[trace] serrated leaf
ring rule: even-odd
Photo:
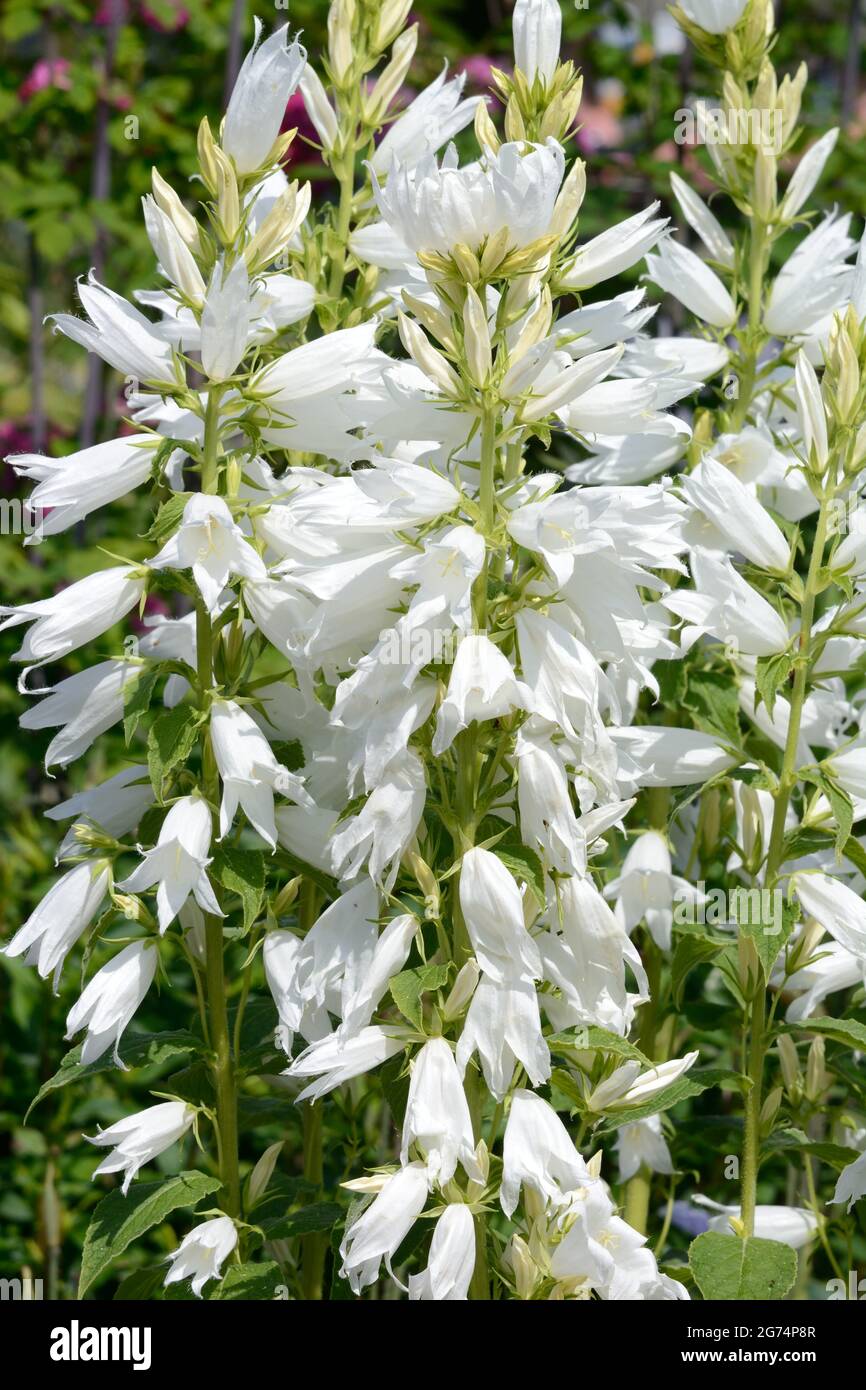
[[[745,1241],[734,1235],[710,1231],[698,1236],[689,1248],[689,1260],[696,1282],[706,1300],[735,1301],[782,1300],[793,1286],[797,1275],[797,1256],[795,1251],[783,1243],[751,1237]]]
[[[211,875],[228,891],[237,895],[241,900],[243,912],[243,931],[247,932],[258,917],[265,890],[265,860],[263,852],[225,847],[217,850],[210,868]]]
[[[156,683],[163,669],[161,663],[142,666],[131,679],[126,682],[123,689],[124,709],[123,724],[125,743],[129,745],[141,719],[148,711]]]
[[[724,1085],[741,1090],[744,1081],[747,1085],[749,1080],[736,1073],[715,1069],[699,1071],[693,1071],[679,1077],[667,1087],[641,1104],[613,1109],[604,1114],[606,1128],[619,1127],[662,1113],[684,1100],[703,1093],[709,1089]]]
[[[286,1239],[329,1230],[346,1214],[341,1206],[332,1202],[317,1202],[284,1216],[269,1219],[265,1221],[257,1220],[256,1224],[260,1225],[267,1240]]]
[[[279,1265],[272,1261],[267,1261],[260,1263],[250,1262],[228,1266],[222,1279],[213,1286],[207,1297],[209,1301],[255,1301],[272,1300],[278,1287],[283,1285],[283,1278]]]
[[[174,768],[188,759],[203,718],[202,712],[186,706],[177,706],[172,710],[161,713],[155,720],[148,734],[147,747],[148,765],[151,781],[155,794],[161,798],[166,779]]]
[[[688,933],[679,937],[673,955],[671,967],[671,990],[674,1003],[679,1008],[685,983],[691,972],[698,966],[712,962],[730,943],[718,940],[699,933]]]
[[[827,1141],[810,1139],[803,1131],[795,1128],[788,1128],[774,1132],[766,1142],[764,1146],[766,1152],[784,1152],[793,1150],[816,1158],[840,1170],[856,1160],[859,1155],[859,1150]]]
[[[835,1019],[828,1017],[820,1017],[806,1019],[788,1027],[787,1031],[803,1031],[827,1037],[834,1041],[862,1050],[866,1050],[866,1024],[852,1019]]]
[[[759,658],[756,664],[756,694],[764,703],[771,718],[772,717],[775,701],[778,692],[788,681],[793,665],[790,654],[785,652]]]
[[[162,1223],[172,1211],[197,1205],[204,1197],[219,1191],[221,1179],[192,1171],[179,1174],[165,1181],[135,1184],[126,1197],[119,1189],[112,1192],[99,1203],[90,1222],[83,1246],[78,1295],[79,1300],[111,1264],[131,1243],[153,1227]]]
[[[177,530],[182,520],[184,509],[193,494],[189,493],[175,493],[161,505],[153,522],[143,539],[155,545],[160,545]]]
[[[292,1207],[301,1200],[307,1200],[315,1196],[318,1189],[314,1184],[301,1177],[290,1177],[284,1173],[277,1172],[271,1181],[266,1191],[255,1206],[255,1223],[264,1229],[268,1222],[272,1223],[283,1219]]]
[[[492,852],[498,857],[513,876],[527,885],[541,907],[545,906],[546,900],[543,863],[535,852],[515,839],[507,837],[493,847]]]
[[[575,1048],[581,1051],[600,1051],[620,1056],[627,1059],[640,1061],[644,1065],[650,1067],[654,1064],[637,1046],[619,1035],[597,1026],[588,1026],[565,1030],[546,1038],[549,1047],[554,1051],[562,1047]]]
[[[803,773],[804,778],[816,786],[827,797],[836,826],[834,837],[836,858],[840,862],[849,841],[854,821],[854,810],[852,798],[824,769]]]
[[[408,1022],[421,1032],[423,1025],[421,998],[424,993],[444,987],[448,983],[449,967],[444,964],[422,966],[416,969],[404,970],[390,979],[390,990],[393,1001]]]
[[[682,698],[683,707],[687,709],[698,729],[718,736],[735,746],[740,742],[739,706],[737,687],[727,673],[712,671],[689,671],[686,694]]]
[[[142,1036],[130,1036],[121,1042],[121,1056],[127,1067],[138,1067],[162,1064],[203,1048],[201,1040],[184,1029]],[[24,1122],[38,1103],[51,1093],[68,1085],[102,1072],[115,1070],[115,1065],[110,1052],[97,1061],[85,1066],[80,1063],[81,1045],[77,1045],[64,1056],[58,1069],[42,1086],[30,1105]]]
[[[121,1281],[113,1296],[113,1301],[149,1301],[159,1297],[167,1271],[167,1265],[136,1270]]]
[[[761,965],[765,981],[768,981],[776,959],[791,935],[799,915],[799,909],[793,904],[781,902],[781,892],[756,887],[752,889],[737,885],[729,894],[729,904],[731,919],[737,922],[740,935],[754,943]]]

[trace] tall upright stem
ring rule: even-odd
[[[789,721],[782,767],[775,799],[773,818],[764,879],[766,888],[772,892],[782,864],[785,826],[791,795],[797,782],[797,754],[803,712],[811,669],[810,648],[819,578],[826,543],[829,509],[836,489],[831,483],[822,499],[817,521],[801,610],[794,683],[791,695]],[[748,1074],[751,1085],[745,1100],[743,1161],[741,1177],[741,1219],[745,1237],[754,1235],[757,1178],[759,1165],[760,1127],[765,1049],[765,987],[759,977],[750,1012],[749,1031]]]
[[[344,106],[341,98],[341,122],[340,139],[342,143],[340,156],[334,161],[333,169],[339,185],[339,195],[335,231],[335,246],[330,268],[329,295],[336,301],[342,293],[355,187],[355,162],[358,137],[358,94],[361,83],[353,83]]]
[[[744,426],[751,405],[756,381],[758,361],[761,345],[761,330],[764,276],[767,256],[767,239],[765,225],[756,218],[752,221],[749,255],[748,307],[748,342],[741,379],[738,384],[737,403],[732,416],[732,428],[737,431]]]
[[[479,499],[487,548],[485,563],[477,582],[473,607],[475,630],[482,631],[487,623],[487,580],[496,511],[495,493],[497,418],[496,411],[485,407],[482,415]],[[459,851],[464,854],[474,843],[478,819],[478,798],[480,761],[476,726],[470,725],[455,741],[457,760],[457,792],[456,805],[460,838]],[[468,1297],[475,1301],[487,1301],[491,1298],[486,1246],[486,1225],[483,1213],[475,1216],[476,1258]],[[482,1097],[477,1073],[470,1067],[466,1073],[464,1086],[476,1143],[482,1138]],[[455,887],[453,898],[453,951],[458,968],[473,953]]]
[[[322,1186],[324,1174],[322,1108],[320,1102],[305,1102],[303,1109],[303,1166],[305,1179],[318,1189]],[[314,1232],[303,1237],[301,1243],[301,1279],[304,1297],[308,1301],[320,1301],[323,1296],[323,1280],[328,1241],[326,1233]],[[307,932],[315,922],[319,908],[319,890],[311,880],[306,879],[301,887],[299,901],[299,926]]]
[[[205,914],[205,977],[208,1025],[213,1057],[212,1065],[215,1084],[220,1176],[223,1184],[223,1205],[229,1216],[241,1216],[241,1201],[238,1148],[237,1093],[234,1062],[229,1030],[224,965],[223,924],[221,918]],[[205,411],[201,490],[208,493],[216,493],[219,473],[219,392],[210,391]],[[197,678],[200,699],[205,702],[213,685],[213,634],[210,615],[200,598],[196,607],[196,644]],[[211,805],[215,805],[220,794],[208,729],[205,725],[201,740],[203,789]]]

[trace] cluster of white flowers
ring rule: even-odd
[[[580,81],[559,57],[560,13],[556,0],[517,0],[505,143],[483,104],[443,74],[391,124],[369,164],[369,198],[352,202],[347,107],[360,130],[377,130],[415,50],[404,2],[356,8],[336,0],[330,13],[329,92],[285,28],[254,46],[239,76],[217,144],[204,122],[198,144],[212,225],[207,232],[155,170],[144,219],[167,288],[136,296],[152,318],[92,279],[78,287],[87,320],[58,314],[56,327],[136,382],[129,408],[141,431],[61,459],[16,458],[53,535],[151,479],[162,495],[150,559],[95,573],[48,600],[1,610],[5,625],[32,623],[16,658],[33,670],[106,633],[158,586],[176,585],[187,614],[153,620],[138,649],[58,681],[21,719],[24,729],[56,728],[45,762],[65,768],[111,726],[157,712],[147,766],[135,765],[50,812],[78,823],[58,852],[70,867],[6,948],[58,979],[68,953],[109,903],[144,930],[95,973],[67,1018],[70,1038],[85,1029],[82,1064],[114,1049],[156,975],[161,937],[174,927],[207,991],[226,1210],[185,1237],[165,1282],[191,1277],[197,1294],[243,1240],[232,1110],[236,1101],[221,982],[229,883],[215,875],[214,858],[239,838],[296,874],[256,925],[288,1077],[310,1101],[397,1058],[410,1077],[398,1166],[352,1183],[367,1203],[352,1213],[341,1246],[343,1272],[356,1292],[378,1278],[431,1201],[437,1212],[426,1269],[408,1279],[413,1300],[486,1296],[486,1213],[496,1201],[513,1227],[496,1275],[520,1298],[678,1299],[689,1294],[659,1269],[640,1229],[621,1219],[596,1155],[585,1162],[562,1120],[562,1086],[543,1097],[557,1055],[570,1106],[617,1129],[621,1177],[674,1170],[653,1098],[678,1093],[699,1054],[642,1053],[626,1040],[652,988],[632,934],[644,922],[659,954],[670,951],[676,903],[704,901],[688,870],[701,829],[682,812],[676,873],[663,825],[642,833],[603,890],[594,867],[642,793],[715,781],[747,761],[736,733],[668,711],[665,722],[645,722],[660,689],[656,665],[724,647],[743,716],[787,755],[779,787],[750,764],[736,783],[736,873],[778,877],[798,766],[821,764],[803,823],[818,830],[840,816],[839,795],[866,810],[866,740],[840,674],[866,651],[859,586],[813,618],[822,553],[803,591],[790,526],[814,514],[847,489],[866,458],[860,371],[866,303],[866,241],[853,268],[849,218],[832,214],[807,235],[764,290],[769,249],[805,206],[833,138],[807,153],[778,200],[773,157],[757,150],[747,191],[742,154],[713,152],[722,186],[761,219],[750,282],[715,214],[680,178],[672,191],[707,260],[677,241],[655,203],[589,241],[578,234],[586,170],[566,149]],[[832,871],[832,835],[823,851],[801,845],[793,886],[804,912],[834,938],[830,951],[799,927],[777,963],[796,1020],[866,971],[866,906]],[[299,82],[330,164],[349,191],[321,235],[309,221],[309,188],[289,185],[280,168],[284,104]],[[92,1141],[114,1149],[96,1172],[135,1172],[191,1128],[198,1108],[176,1099],[114,1124]],[[646,287],[604,298],[604,283],[645,260],[649,277],[699,319],[696,335],[652,339]],[[692,428],[679,404],[732,368],[741,392],[723,433]],[[682,0],[682,19],[710,43],[741,22],[746,0]],[[792,135],[803,81],[779,85],[765,56],[755,79]],[[115,884],[113,862],[154,806],[167,812],[137,867]],[[832,567],[858,585],[866,560],[860,509]],[[581,462],[536,465],[553,432],[583,445]],[[452,138],[475,121],[478,157],[461,164]],[[392,57],[361,99],[358,62]],[[300,341],[321,303],[330,331]],[[309,270],[324,245],[330,257],[324,288]],[[801,659],[815,624],[818,679]],[[281,655],[283,674],[258,674],[266,651]],[[288,912],[306,874],[306,921]],[[741,48],[755,47],[753,2]],[[413,998],[390,994],[399,975]]]

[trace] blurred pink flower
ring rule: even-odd
[[[319,150],[306,141],[313,141],[318,146],[319,136],[307,112],[302,93],[299,89],[289,98],[281,128],[282,132],[296,128],[298,133],[283,162],[284,167],[288,168],[297,163],[318,162],[321,158]]]
[[[142,21],[150,28],[163,33],[174,33],[179,31],[187,25],[190,19],[190,14],[186,9],[172,0],[171,7],[173,14],[168,20],[152,11],[146,4],[141,4],[139,11]]]
[[[28,76],[18,89],[18,96],[21,101],[27,101],[35,94],[50,87],[69,91],[71,84],[69,75],[70,63],[64,57],[51,60],[43,59],[36,63]]]
[[[96,7],[92,22],[97,25],[106,26],[112,23],[116,13],[117,21],[121,23],[126,22],[128,7],[125,0],[100,0]]]
[[[460,61],[457,65],[457,71],[466,74],[470,86],[474,85],[485,91],[489,88],[492,82],[492,71],[495,67],[501,70],[508,70],[510,65],[503,62],[495,62],[490,58],[484,55],[470,55]]]
[[[130,616],[129,621],[132,630],[140,636],[152,631],[145,619],[158,616],[165,617],[172,617],[171,609],[165,598],[158,594],[149,594],[145,602],[144,612],[139,619],[137,607]]]
[[[579,110],[577,120],[580,126],[577,135],[578,146],[585,153],[614,148],[622,143],[623,135],[621,116],[624,104],[624,91],[621,83],[614,78],[598,83],[598,99],[596,103],[584,103]]]

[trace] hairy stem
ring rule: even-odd
[[[826,543],[829,511],[836,488],[830,485],[822,499],[818,515],[801,608],[794,683],[791,695],[789,721],[781,773],[775,797],[774,812],[765,872],[765,884],[768,890],[773,891],[783,861],[785,824],[791,796],[797,782],[797,754],[803,710],[812,666],[811,645],[816,596],[819,590],[819,578]],[[750,1012],[749,1027],[748,1074],[751,1084],[745,1100],[743,1161],[741,1179],[741,1218],[745,1237],[753,1236],[758,1172],[764,1060],[766,1047],[765,1024],[766,991],[759,978]]]
[[[303,1169],[305,1179],[318,1189],[322,1188],[324,1173],[322,1113],[321,1102],[306,1102],[303,1108]],[[304,1298],[309,1301],[320,1301],[323,1296],[323,1280],[328,1241],[326,1233],[314,1232],[303,1237],[301,1243],[301,1276]],[[319,906],[319,890],[312,881],[305,879],[300,889],[299,904],[299,924],[304,931],[308,931],[317,918]]]
[[[237,1096],[235,1069],[229,1029],[224,966],[224,941],[222,919],[205,914],[205,983],[208,1021],[216,1099],[220,1175],[223,1185],[223,1203],[228,1215],[241,1216],[241,1202],[238,1147]],[[201,491],[215,494],[218,484],[220,443],[219,430],[219,392],[211,390],[205,411]],[[210,615],[200,598],[196,606],[196,652],[199,699],[205,703],[213,686],[213,631]],[[201,740],[203,791],[214,807],[219,797],[218,779],[208,732],[205,725]]]

